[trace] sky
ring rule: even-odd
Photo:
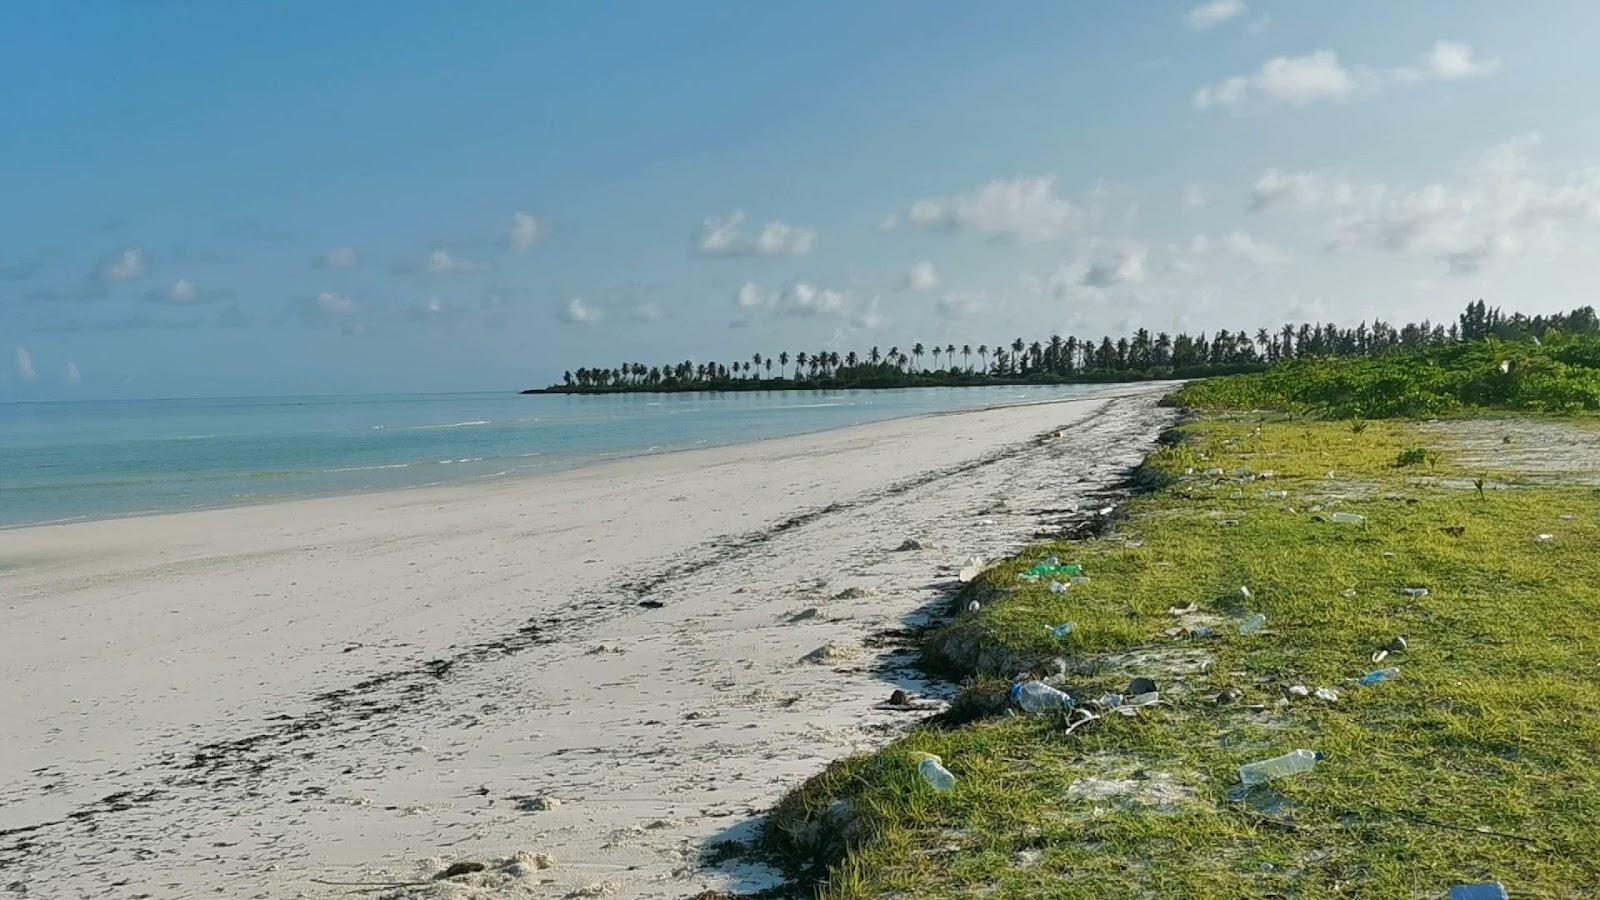
[[[1161,2],[457,3],[435,2],[131,3],[23,1],[0,16],[0,401],[515,389],[548,383],[578,365],[746,359],[751,355],[1126,333],[1132,329],[1210,331],[1309,321],[1449,319],[1474,298],[1531,314],[1591,303],[1600,220],[1599,6],[1586,2]]]

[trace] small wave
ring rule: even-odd
[[[409,468],[413,464],[409,463],[398,463],[394,464],[388,464],[344,467],[318,470],[324,473],[342,473],[347,472]]]
[[[426,425],[408,426],[408,430],[425,430],[455,428],[480,426],[492,424],[492,420],[472,420],[460,422],[444,424],[432,424]]]

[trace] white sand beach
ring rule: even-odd
[[[707,888],[741,891],[771,887],[777,875],[753,863],[701,864],[708,844],[753,841],[757,816],[783,793],[840,756],[883,743],[922,715],[881,705],[896,686],[936,700],[953,689],[918,682],[896,635],[933,613],[966,555],[1000,556],[1063,522],[1074,502],[1095,495],[1135,465],[1174,413],[1155,404],[1170,385],[1114,385],[1092,399],[895,420],[793,438],[637,458],[539,477],[0,532],[0,888],[33,897],[344,897],[355,883],[418,882],[389,896],[560,896],[590,888],[620,897],[685,897]],[[429,880],[442,865],[521,852],[554,858],[463,887]],[[801,658],[830,643],[840,651],[817,663]],[[939,549],[897,551],[910,538]]]

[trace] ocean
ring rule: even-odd
[[[434,394],[0,404],[0,528],[507,477],[557,470],[621,457],[793,435],[916,414],[1092,395],[1104,386],[1016,386],[987,388],[603,395]]]

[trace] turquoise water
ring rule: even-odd
[[[608,396],[457,394],[0,404],[0,527],[252,503],[289,498],[417,486],[556,470],[617,457],[799,434],[914,414],[1089,395],[1105,388],[1076,386],[846,391],[614,395]]]

